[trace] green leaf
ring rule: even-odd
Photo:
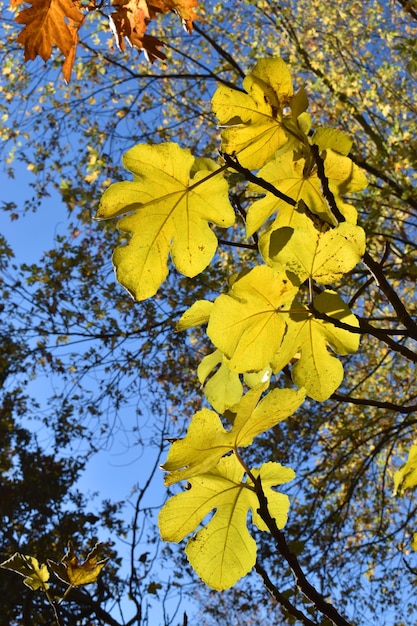
[[[288,271],[296,274],[301,284],[307,278],[311,278],[320,284],[327,284],[337,281],[346,273],[352,270],[360,260],[365,251],[366,239],[363,229],[344,221],[335,228],[330,228],[325,225],[316,226],[310,218],[306,216],[302,224],[295,228],[287,227],[277,229],[262,236],[260,242],[260,249],[265,260],[277,263]]]
[[[236,456],[233,454],[220,460],[217,466],[206,473],[193,477],[189,482],[191,486],[188,490],[173,497],[166,503],[159,515],[159,527],[163,540],[178,542],[191,533],[203,522],[204,518],[214,510],[215,512],[207,524],[188,540],[186,553],[191,565],[206,584],[215,589],[222,590],[230,588],[254,566],[256,559],[256,543],[248,531],[247,524],[248,511],[251,510],[254,523],[263,531],[265,527],[257,512],[259,505],[253,484],[249,478],[243,483],[244,471]],[[289,500],[287,496],[274,491],[271,487],[291,481],[295,475],[292,469],[283,467],[278,463],[266,463],[259,470],[253,470],[254,477],[259,475],[272,514],[275,518],[279,528],[283,528],[287,519]]]
[[[228,365],[235,372],[254,372],[262,370],[269,365],[281,342],[286,328],[286,314],[280,311],[288,309],[299,288],[292,284],[285,272],[266,266],[257,266],[234,282],[229,295],[222,295],[215,300],[207,329],[207,333],[214,345],[224,353],[230,361]]]
[[[254,438],[294,413],[305,399],[305,392],[288,389],[275,389],[271,391],[259,402],[260,398],[266,387],[265,383],[247,393],[231,411],[235,416],[232,429],[226,430],[217,414],[207,409],[203,409],[195,414],[190,423],[186,437],[173,443],[168,453],[167,461],[161,468],[170,473],[165,478],[165,484],[170,485],[181,480],[187,480],[196,475],[206,472],[216,465],[220,458],[229,452],[239,447],[246,447],[252,443]]]
[[[341,355],[357,352],[359,345],[359,334],[337,327],[329,322],[318,319],[304,306],[298,305],[290,317],[286,334],[273,363],[274,372],[279,372],[295,355],[298,361],[292,368],[292,380],[299,387],[304,387],[310,397],[318,401],[323,401],[329,398],[340,384],[343,378],[343,367],[340,361],[329,353],[328,348]],[[358,327],[359,323],[347,306],[334,291],[323,291],[314,301],[314,306],[318,311],[354,327]]]
[[[412,445],[410,449],[408,458],[405,464],[394,473],[394,488],[393,495],[402,495],[406,489],[411,489],[417,487],[417,445]]]
[[[244,79],[243,84],[246,94],[221,84],[217,89],[212,100],[212,107],[222,127],[222,150],[229,154],[236,153],[242,165],[250,169],[258,169],[272,157],[276,151],[287,142],[287,135],[282,125],[283,108],[290,105],[293,94],[291,76],[287,66],[282,59],[278,58],[260,60],[250,74]]]
[[[37,589],[47,590],[50,586],[46,583],[49,580],[50,574],[46,565],[42,564],[40,567],[38,560],[34,557],[16,552],[7,560],[0,564],[0,567],[16,572],[25,578],[23,581],[25,585],[33,590],[39,590]]]
[[[217,248],[217,239],[209,223],[224,227],[234,224],[234,211],[228,200],[228,186],[215,162],[208,159],[194,159],[190,151],[172,143],[158,145],[138,145],[127,152],[123,159],[125,167],[134,174],[134,181],[114,183],[103,194],[97,214],[97,219],[106,219],[130,213],[118,222],[118,228],[130,235],[128,243],[116,248],[113,258],[118,280],[132,295],[137,301],[153,296],[168,274],[168,257],[169,253],[177,270],[188,277],[196,276],[209,264]]]

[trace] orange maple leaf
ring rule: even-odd
[[[198,18],[193,8],[198,5],[198,0],[151,0],[149,3],[149,12],[151,17],[155,17],[157,13],[168,13],[172,11],[178,15],[181,19],[185,30],[190,34],[193,30],[193,21]]]
[[[26,25],[17,38],[17,42],[25,45],[25,61],[35,59],[38,54],[45,62],[50,58],[53,45],[57,45],[65,57],[69,56],[74,45],[74,35],[67,21],[73,21],[79,28],[85,16],[78,10],[79,2],[72,0],[28,0],[32,6],[21,11],[15,19],[18,23]]]
[[[145,34],[147,26],[151,18],[146,0],[113,0],[113,5],[116,9],[109,18],[111,28],[113,32],[118,46],[121,51],[126,50],[125,39],[132,46],[145,51],[150,61],[152,61],[156,58],[163,59],[167,57],[160,49],[163,45],[161,41],[155,37]]]
[[[69,22],[68,27],[71,33],[73,40],[73,44],[70,51],[66,57],[62,67],[62,71],[65,79],[67,83],[69,83],[73,66],[75,59],[79,38],[78,33],[81,23]]]
[[[194,10],[194,9],[198,4],[198,0],[151,0],[150,5],[155,11],[158,10],[165,13],[171,11],[175,12],[181,19],[184,27],[190,34],[193,29],[192,25],[194,20],[198,17]]]

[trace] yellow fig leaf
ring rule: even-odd
[[[334,352],[343,355],[356,352],[359,346],[359,334],[337,327],[331,323],[314,317],[310,311],[301,305],[297,305],[289,320],[286,334],[273,362],[274,372],[280,371],[295,356],[299,357],[291,371],[293,382],[299,387],[304,387],[308,395],[318,401],[323,401],[329,398],[343,380],[343,367],[340,361],[328,351],[329,346]],[[314,307],[320,312],[351,326],[358,327],[359,323],[347,306],[334,291],[323,291],[314,301]]]
[[[333,128],[319,127],[314,133],[312,140],[312,144],[318,145],[321,151],[331,149],[340,154],[347,156],[351,150],[353,142],[350,137],[341,131]]]
[[[238,404],[230,410],[235,414],[232,429],[226,430],[217,414],[211,410],[203,409],[195,414],[190,423],[186,437],[173,443],[168,453],[167,461],[161,468],[168,472],[165,478],[165,484],[170,485],[181,480],[187,480],[196,475],[204,473],[214,467],[222,456],[239,447],[245,447],[251,444],[255,437],[271,428],[294,413],[304,400],[305,394],[303,390],[298,391],[289,389],[275,389],[271,391],[260,401],[259,400],[267,385],[262,384],[246,393]]]
[[[195,327],[204,324],[208,323],[211,311],[213,306],[213,302],[206,300],[198,300],[192,304],[192,305],[181,317],[177,325],[177,330],[181,331]]]
[[[178,542],[191,533],[201,524],[206,516],[215,511],[208,523],[187,541],[186,553],[191,565],[206,584],[217,590],[228,589],[251,570],[256,560],[256,543],[247,528],[248,511],[252,511],[252,519],[263,531],[265,528],[257,513],[259,502],[249,477],[243,483],[244,471],[235,455],[231,454],[219,461],[218,465],[207,472],[191,478],[189,482],[190,487],[187,491],[174,496],[165,504],[159,515],[159,526],[162,540]],[[289,500],[286,495],[274,491],[271,487],[291,481],[295,475],[292,469],[283,467],[278,463],[266,463],[258,470],[253,470],[253,474],[260,477],[271,513],[275,518],[279,528],[283,528],[287,520]]]
[[[215,350],[214,352],[204,357],[197,369],[197,373],[200,383],[204,384],[210,373],[215,367],[219,365],[218,369],[209,379],[204,386],[204,393],[208,401],[214,409],[220,413],[224,413],[224,411],[237,403],[243,395],[243,388],[238,373],[231,371],[227,364],[227,360],[220,350]]]
[[[285,272],[264,265],[256,267],[234,282],[229,294],[220,296],[215,300],[207,329],[207,333],[214,345],[224,353],[229,360],[228,366],[235,372],[253,372],[260,371],[269,365],[281,342],[285,331],[287,314],[280,311],[288,309],[299,288],[292,284]]]
[[[394,473],[394,495],[402,495],[406,489],[415,488],[417,485],[417,445],[413,444],[410,449],[408,458],[405,464]]]
[[[322,192],[322,185],[315,168],[306,168],[306,160],[301,158],[294,161],[292,153],[286,152],[277,156],[260,170],[259,176],[298,203],[302,200],[310,211],[329,224],[336,225],[337,223]],[[344,201],[342,195],[359,191],[366,188],[367,182],[363,172],[347,157],[329,149],[323,154],[325,171],[330,189],[334,196],[339,209],[349,223],[356,224],[357,218],[357,213],[354,207]],[[283,200],[276,197],[270,192],[266,192],[264,197],[254,202],[248,210],[246,224],[247,237],[251,235],[256,231],[275,213],[279,211],[280,224],[273,224],[271,228],[294,225],[290,222],[298,208],[289,205]],[[259,186],[251,188],[265,193]]]
[[[250,169],[258,169],[272,157],[276,151],[287,142],[287,135],[282,125],[284,107],[290,105],[293,94],[293,90],[290,72],[284,61],[278,58],[260,60],[249,75],[244,79],[243,84],[246,93],[221,85],[217,89],[212,100],[212,107],[222,129],[222,150],[229,154],[236,153],[241,164]]]
[[[69,540],[67,551],[59,564],[49,560],[48,563],[55,575],[64,582],[74,587],[88,584],[96,582],[101,571],[109,559],[107,558],[99,560],[97,555],[100,548],[101,544],[97,543],[87,556],[84,562],[80,563],[73,549],[72,542]]]
[[[134,174],[134,180],[114,183],[103,194],[97,214],[97,219],[107,219],[129,213],[118,222],[118,228],[130,236],[127,243],[116,248],[113,258],[118,280],[132,295],[136,300],[143,300],[154,295],[168,274],[168,254],[179,272],[189,277],[197,275],[209,264],[217,248],[217,239],[209,223],[228,228],[234,223],[234,211],[228,199],[228,186],[215,162],[208,159],[195,159],[189,149],[183,149],[173,142],[157,145],[137,145],[125,154],[123,160],[125,167]]]
[[[366,245],[366,239],[364,230],[358,226],[344,222],[340,223],[336,228],[331,228],[324,225],[318,227],[306,215],[302,227],[285,227],[266,232],[260,239],[260,250],[266,262],[271,261],[285,267],[287,271],[296,274],[301,284],[308,277],[313,279],[320,284],[328,284],[336,281],[354,268],[364,254]]]
[[[42,589],[46,591],[49,587],[48,581],[50,576],[49,570],[45,564],[39,565],[38,560],[34,557],[16,552],[7,560],[0,564],[2,568],[13,571],[24,577],[23,583],[28,587],[34,590]]]

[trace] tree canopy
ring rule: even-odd
[[[80,591],[61,618],[68,624],[95,616],[97,623],[146,623],[144,597],[159,591],[157,577],[141,584],[138,523],[147,476],[137,477],[141,486],[131,522],[121,522],[118,504],[106,503],[100,515],[91,513],[83,497],[71,487],[88,460],[119,427],[127,430],[132,446],[148,445],[140,426],[147,406],[154,428],[152,438],[163,462],[169,438],[176,438],[164,463],[168,485],[185,478],[192,488],[169,499],[159,518],[163,538],[177,541],[194,530],[214,506],[218,511],[187,545],[187,557],[205,581],[222,590],[235,582],[232,572],[252,568],[257,543],[256,571],[228,591],[213,595],[185,566],[183,588],[190,580],[206,623],[262,623],[263,609],[277,623],[319,623],[322,597],[351,624],[408,624],[415,620],[414,485],[416,322],[415,311],[416,13],[410,3],[394,2],[319,3],[175,2],[93,4],[34,2],[2,9],[2,155],[8,173],[18,185],[21,164],[33,173],[33,193],[22,208],[11,201],[2,205],[12,220],[23,219],[25,211],[42,210],[42,200],[54,189],[68,208],[67,230],[41,258],[19,266],[5,240],[2,244],[4,390],[3,457],[5,502],[3,561],[16,551],[59,562],[70,538],[85,556],[106,526],[114,539],[127,532],[132,547],[129,573],[125,575],[113,550],[93,595]],[[225,483],[239,495],[223,578],[201,561],[201,550],[213,550],[213,536],[226,532]],[[12,623],[47,623],[50,608],[30,591],[3,595],[4,612]],[[46,411],[31,403],[26,378],[53,375],[60,381]],[[42,450],[26,423],[41,414],[52,435],[50,450]],[[117,617],[110,607],[128,593],[134,598],[136,622]],[[193,527],[175,528],[179,510],[194,503],[203,508]],[[310,604],[293,581],[299,565],[320,597]],[[247,480],[242,492],[238,451],[243,445]],[[113,250],[118,279],[139,302],[132,300],[116,282],[110,262]],[[250,509],[255,538],[241,537]],[[41,475],[27,472],[36,456]],[[99,218],[117,218],[116,222],[92,222],[97,210]],[[216,489],[213,505],[201,504]],[[73,458],[80,441],[86,454]],[[50,494],[41,481],[47,471]],[[5,571],[1,585],[11,585]],[[177,564],[184,558],[173,548]]]

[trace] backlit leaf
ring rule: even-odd
[[[97,579],[102,569],[109,559],[107,558],[99,560],[97,555],[100,548],[101,544],[97,543],[87,556],[84,562],[80,564],[78,558],[73,549],[71,541],[69,541],[67,551],[60,563],[56,563],[48,559],[48,563],[52,571],[64,582],[72,586],[79,586],[95,582]]]
[[[209,264],[217,248],[217,239],[209,223],[224,227],[232,226],[234,219],[234,211],[228,200],[228,187],[215,162],[208,159],[194,159],[190,151],[172,143],[157,145],[139,145],[126,152],[123,160],[125,167],[134,174],[133,182],[121,182],[111,185],[103,195],[97,214],[97,219],[105,219],[130,213],[117,223],[120,230],[131,235],[128,243],[115,249],[113,258],[119,282],[126,287],[135,299],[142,300],[154,295],[168,274],[168,254],[179,272],[189,277],[197,275]]]
[[[191,533],[201,524],[206,516],[215,510],[214,514],[206,525],[188,540],[186,553],[191,565],[206,584],[217,590],[223,590],[231,587],[254,566],[256,559],[256,543],[248,531],[247,524],[248,510],[252,512],[253,521],[264,531],[265,527],[257,512],[259,502],[249,477],[243,482],[244,470],[234,454],[220,460],[216,467],[205,473],[191,478],[189,482],[192,488],[171,498],[165,505],[159,515],[159,526],[162,538],[166,541],[178,542]],[[275,518],[279,528],[283,528],[287,519],[289,500],[287,496],[274,491],[271,487],[291,481],[295,475],[292,469],[283,467],[278,463],[265,463],[255,475],[259,473],[271,513]]]
[[[177,325],[177,330],[182,331],[197,326],[208,323],[209,318],[213,307],[213,302],[206,300],[198,300],[192,304],[192,305],[181,317]]]
[[[146,0],[113,0],[112,4],[115,10],[109,17],[109,23],[115,37],[116,43],[121,51],[126,51],[126,41],[131,46],[145,51],[151,62],[157,58],[164,60],[167,56],[159,49],[164,45],[161,41],[153,36],[146,34],[146,29],[150,19],[150,14],[148,5]]]
[[[266,266],[258,266],[234,282],[229,295],[222,295],[215,300],[206,332],[214,344],[230,359],[229,368],[238,372],[257,372],[269,365],[282,340],[286,326],[286,315],[280,310],[287,310],[299,289],[291,283],[285,272]]]
[[[50,587],[46,582],[49,580],[50,574],[46,565],[45,564],[39,565],[38,560],[34,557],[16,552],[7,560],[0,564],[1,567],[18,573],[25,578],[23,581],[25,585],[33,590],[41,589],[46,590]]]
[[[196,475],[204,473],[213,468],[222,456],[239,447],[245,447],[251,444],[255,437],[269,429],[293,414],[302,403],[305,397],[304,391],[297,391],[289,389],[275,389],[271,391],[260,401],[259,400],[267,385],[263,384],[245,394],[238,404],[234,406],[230,411],[235,414],[232,429],[226,430],[217,414],[207,409],[203,409],[194,415],[189,426],[186,437],[173,443],[168,453],[168,458],[162,469],[170,473],[165,477],[165,484],[170,485],[181,480],[187,480]]]
[[[286,334],[273,363],[274,371],[280,371],[296,354],[298,359],[291,372],[293,381],[298,387],[304,387],[308,395],[316,400],[321,401],[327,400],[340,384],[343,378],[343,367],[340,361],[328,351],[329,346],[337,354],[344,355],[355,352],[359,346],[359,334],[337,327],[329,322],[314,318],[313,314],[305,307],[299,305],[293,307],[297,311],[292,313],[289,320]],[[354,327],[358,327],[358,321],[338,295],[331,291],[324,291],[314,299],[314,306],[318,311]]]
[[[294,161],[291,154],[286,152],[278,155],[260,170],[259,176],[268,182],[272,183],[276,188],[297,202],[303,201],[309,210],[326,222],[333,225],[337,223],[322,192],[322,185],[315,168],[306,170],[306,161],[303,157]],[[329,149],[324,154],[324,166],[330,189],[334,196],[339,209],[349,223],[356,224],[357,214],[355,209],[343,200],[342,195],[355,192],[364,189],[367,184],[366,178],[360,169],[347,157]],[[247,213],[247,235],[250,236],[262,226],[270,216],[279,211],[280,226],[291,225],[291,219],[298,208],[289,205],[283,200],[276,197],[270,192],[266,192],[265,197],[253,203]],[[258,192],[262,190],[258,187],[253,186]],[[277,223],[271,227],[279,228]]]
[[[243,388],[238,373],[233,371],[228,367],[226,358],[220,350],[215,350],[214,352],[204,357],[199,366],[197,372],[199,380],[204,386],[204,393],[208,401],[214,409],[220,413],[224,413],[224,411],[239,402],[243,392]],[[209,378],[205,385],[204,384],[210,373],[218,364],[219,366],[215,373]]]
[[[258,169],[273,156],[273,154],[287,142],[287,135],[282,125],[283,109],[290,104],[293,94],[291,76],[287,66],[282,59],[278,58],[260,60],[249,75],[244,79],[243,84],[246,94],[221,84],[216,91],[212,100],[212,107],[222,129],[222,150],[229,154],[236,153],[242,165],[251,169]]]
[[[362,228],[342,221],[336,228],[317,227],[306,215],[302,226],[280,228],[267,233],[261,238],[260,248],[266,262],[270,260],[277,263],[288,271],[296,274],[302,283],[308,277],[321,284],[327,284],[337,281],[345,274],[354,268],[364,254],[366,245],[365,234]]]
[[[80,26],[84,18],[83,14],[79,11],[81,4],[72,0],[28,0],[32,7],[23,9],[15,18],[18,23],[26,25],[17,38],[17,42],[25,45],[25,60],[34,60],[38,55],[46,62],[50,57],[55,44],[67,58],[74,44],[74,38],[68,22],[74,22]]]
[[[394,473],[394,495],[402,495],[405,490],[415,488],[417,485],[417,445],[412,445],[410,449],[408,458],[405,464]]]

